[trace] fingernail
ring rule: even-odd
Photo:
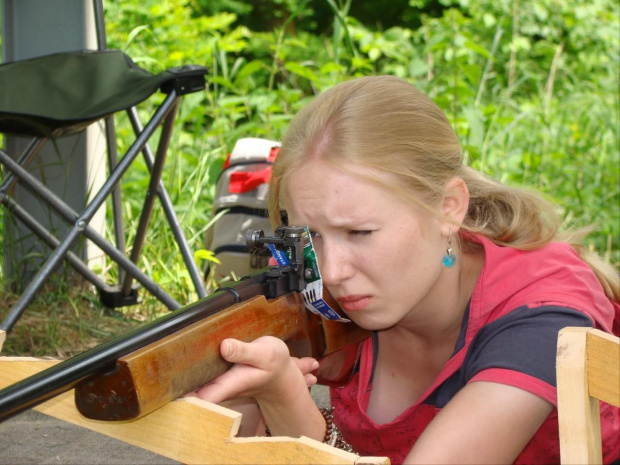
[[[315,360],[315,361],[312,362],[311,366],[311,370],[315,370],[318,369],[319,365],[319,362]]]
[[[222,352],[222,356],[226,357],[230,357],[233,354],[234,350],[234,346],[231,342],[227,341],[226,340],[223,344]]]

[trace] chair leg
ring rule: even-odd
[[[170,228],[178,245],[186,267],[192,280],[194,287],[199,298],[203,298],[207,296],[206,288],[200,271],[195,261],[192,253],[179,221],[176,215],[172,202],[164,185],[160,179],[156,192]],[[135,134],[141,133],[143,129],[135,108],[128,109],[128,115]],[[146,144],[143,150],[143,154],[147,168],[152,171],[154,163],[154,158],[149,146]]]
[[[21,295],[16,304],[12,307],[0,326],[0,330],[9,332],[27,306],[32,300],[47,278],[51,275],[68,251],[80,233],[80,227],[76,224],[69,232],[63,241],[53,252],[30,282],[27,287]]]
[[[173,90],[158,109],[137,139],[90,203],[79,216],[52,192],[40,183],[6,154],[0,151],[0,161],[32,191],[43,198],[48,204],[74,225],[69,232],[43,265],[39,272],[34,277],[0,326],[1,330],[8,332],[12,327],[45,281],[58,265],[79,235],[85,233],[87,237],[91,238],[99,235],[87,225],[124,174],[161,122],[178,103],[176,94]],[[117,249],[103,246],[103,249],[116,261],[123,264],[127,271],[132,274],[159,299],[172,309],[182,306],[149,279],[143,279],[145,275]],[[102,241],[96,241],[97,245],[103,245]]]
[[[178,108],[177,104],[168,114],[162,126],[161,132],[154,165],[150,168],[150,177],[148,190],[146,194],[131,252],[130,260],[134,263],[137,263],[141,254],[149,223],[151,216],[156,195],[160,182],[164,166],[175,119]],[[121,286],[123,295],[127,293],[131,290],[132,279],[130,276],[126,276]]]
[[[16,218],[32,231],[49,246],[52,250],[56,248],[60,245],[60,240],[48,230],[44,227],[33,217],[11,198],[7,197],[0,199],[0,201],[7,209],[13,213]],[[87,280],[99,288],[110,287],[103,281],[73,252],[69,251],[66,257],[72,267],[82,275]]]
[[[120,250],[126,250],[122,210],[122,203],[120,186],[117,184],[112,191],[111,195],[113,230],[116,247]],[[113,115],[105,118],[105,132],[107,152],[108,164],[110,171],[114,170],[118,164],[118,157],[116,143],[116,134]],[[124,270],[119,267],[118,272],[118,283],[120,284],[124,278]]]
[[[18,204],[8,193],[19,180],[12,171],[8,171],[0,187],[0,204],[31,231],[33,232],[53,250],[60,245],[60,241],[47,229],[38,221]],[[87,280],[93,284],[98,288],[105,289],[110,287],[102,280],[76,255],[70,251],[67,254],[67,259],[72,267],[82,275]],[[16,162],[25,171],[33,160],[47,140],[46,138],[33,138],[33,139]]]
[[[4,153],[0,150],[0,162],[5,164],[21,181],[35,193],[43,198],[62,215],[68,220],[77,218],[68,234],[59,244],[31,281],[18,300],[10,310],[0,326],[0,330],[9,332],[32,300],[45,281],[56,268],[67,254],[71,246],[79,234],[83,234],[97,245],[113,260],[123,267],[138,280],[141,284],[170,309],[176,309],[182,306],[171,297],[151,279],[145,274],[120,251],[114,247],[91,227],[87,223],[85,215],[80,216],[60,200],[55,194],[45,187]],[[108,289],[99,288],[100,293]]]

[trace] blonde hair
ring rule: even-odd
[[[554,240],[561,240],[558,235],[560,220],[553,206],[539,195],[524,189],[506,186],[485,176],[465,165],[461,148],[454,130],[445,115],[431,99],[404,80],[391,76],[373,76],[354,79],[338,85],[324,92],[303,108],[292,120],[273,168],[269,199],[269,210],[274,226],[278,224],[282,207],[282,196],[289,176],[302,169],[311,159],[320,158],[344,170],[356,166],[391,173],[398,182],[388,185],[379,178],[366,178],[425,208],[434,214],[439,214],[431,208],[441,201],[446,183],[455,176],[464,180],[470,192],[470,204],[462,226],[465,230],[483,235],[500,245],[521,249],[536,249]],[[616,301],[620,300],[620,287],[616,271],[597,256],[579,245],[574,238],[566,239],[596,274],[608,296]]]

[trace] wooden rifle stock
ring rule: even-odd
[[[278,297],[266,299],[273,292],[265,290],[264,272],[235,286],[233,293],[221,292],[178,310],[152,323],[61,363],[0,391],[0,421],[75,387],[76,407],[85,417],[96,420],[119,421],[139,418],[210,381],[230,368],[230,364],[221,358],[219,348],[221,341],[229,336],[248,342],[266,334],[285,340],[293,356],[311,356],[318,359],[369,336],[368,332],[353,324],[325,320],[305,309],[301,293],[288,291]],[[338,306],[326,295],[328,302],[334,309]],[[238,295],[241,302],[235,303],[234,293]]]
[[[81,414],[90,419],[114,421],[139,418],[190,391],[194,390],[225,372],[231,365],[220,356],[219,343],[228,336],[248,342],[262,336],[275,336],[287,342],[292,356],[312,356],[319,359],[349,343],[359,340],[363,333],[358,327],[344,323],[337,323],[324,326],[320,318],[305,309],[301,295],[297,293],[289,293],[269,301],[263,296],[257,296],[215,314],[119,359],[113,371],[94,376],[80,383],[75,390],[76,405]]]

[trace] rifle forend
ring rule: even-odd
[[[324,320],[305,309],[300,291],[304,285],[304,263],[294,258],[289,266],[269,267],[252,276],[144,326],[65,361],[0,391],[0,421],[75,387],[76,407],[85,417],[98,420],[119,421],[139,418],[182,395],[203,385],[229,369],[230,364],[221,358],[218,346],[228,336],[248,342],[266,334],[285,340],[294,356],[310,356],[320,358],[367,337],[369,333],[353,324]],[[303,246],[299,228],[279,228],[275,247],[284,247],[289,257],[299,257]],[[260,243],[268,243],[270,238],[260,237]]]
[[[221,341],[230,335],[238,339],[248,342],[264,335],[274,336],[286,341],[296,340],[302,346],[290,351],[297,356],[321,355],[324,350],[324,339],[317,328],[311,330],[308,326],[317,322],[306,321],[304,305],[298,293],[291,293],[269,301],[263,296],[256,296],[232,306],[119,359],[113,371],[95,375],[78,384],[75,389],[76,405],[81,414],[88,418],[100,420],[127,420],[140,417],[197,388],[228,370],[231,365],[220,356],[219,346]]]

